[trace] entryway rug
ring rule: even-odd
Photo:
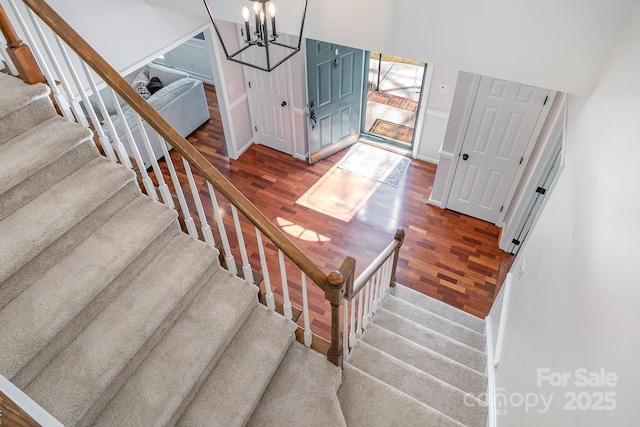
[[[410,163],[410,159],[399,154],[370,145],[357,143],[350,150],[337,166],[341,169],[397,187],[398,187]]]
[[[377,135],[394,139],[405,142],[410,143],[412,142],[414,129],[406,126],[397,124],[384,120],[377,118],[369,131]]]

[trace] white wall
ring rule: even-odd
[[[125,74],[144,62],[153,58],[188,39],[209,22],[204,16],[188,14],[177,14],[173,11],[151,6],[143,0],[48,0],[49,4],[87,41],[118,71]]]
[[[309,0],[305,36],[334,43],[370,50],[381,51],[470,72],[571,93],[586,95],[590,92],[613,48],[616,44],[638,0],[541,0],[537,1],[515,0],[349,0]],[[298,0],[278,0],[276,4],[282,16],[279,26],[284,32],[295,34],[299,25],[295,20],[287,21],[289,12],[300,7],[302,2]],[[210,1],[216,15],[222,19],[239,22],[241,18],[238,2],[234,0]],[[193,13],[205,14],[202,0],[148,0],[150,3]]]
[[[430,81],[425,83],[430,85],[427,92],[423,92],[423,96],[427,96],[427,102],[425,110],[423,111],[424,119],[416,158],[436,164],[439,162],[439,152],[444,140],[445,135],[457,82],[458,74],[458,69],[443,66],[430,64],[426,66],[431,68],[430,77]],[[442,85],[446,86],[446,93],[439,88]]]
[[[522,279],[515,278],[511,289],[509,315],[501,361],[496,373],[496,384],[510,396],[520,393],[541,393],[547,398],[554,392],[552,404],[546,415],[510,406],[506,414],[498,416],[498,426],[624,426],[637,425],[640,413],[637,396],[640,382],[640,372],[637,362],[640,351],[640,283],[637,270],[640,200],[638,195],[640,143],[640,8],[632,14],[631,23],[590,98],[569,97],[566,160],[565,168],[544,210],[516,260],[515,269],[526,260]],[[568,401],[567,392],[585,393],[615,392],[616,409],[611,411],[567,411],[562,408]],[[603,368],[617,376],[616,386],[607,387],[575,387],[575,371],[581,367],[593,372]],[[571,374],[566,387],[552,387],[546,382],[539,388],[537,384],[537,371],[540,367]]]

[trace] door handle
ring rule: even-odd
[[[310,110],[309,113],[309,118],[311,122],[312,130],[313,130],[316,128],[317,124],[317,120],[315,112],[315,110]]]
[[[465,161],[468,160],[469,156],[469,155],[465,153],[465,154],[462,155],[462,159]]]
[[[286,101],[282,101],[281,106],[284,107],[288,104],[287,103]]]

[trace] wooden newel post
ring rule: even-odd
[[[333,271],[328,276],[327,285],[325,288],[325,298],[331,303],[331,341],[329,350],[327,356],[328,360],[338,366],[342,366],[342,347],[340,344],[340,307],[345,291],[345,281],[343,275],[338,271]]]
[[[405,233],[403,229],[398,229],[395,234],[394,239],[399,240],[399,243],[397,247],[394,252],[394,259],[390,281],[390,286],[395,288],[396,282],[396,275],[397,265],[399,257],[399,252],[402,245],[405,237]]]
[[[18,36],[3,7],[0,4],[0,28],[7,42],[7,52],[17,71],[21,79],[27,84],[46,83],[46,80],[30,49]]]

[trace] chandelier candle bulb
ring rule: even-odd
[[[247,7],[243,7],[242,11],[242,15],[244,20],[245,25],[246,41],[248,44],[251,40],[250,29],[249,22],[249,18],[250,14],[248,9]]]
[[[271,18],[272,32],[272,36],[274,39],[277,38],[276,24],[275,17],[275,7],[272,2],[271,4],[270,2],[268,9]]]
[[[259,19],[260,13],[260,4],[258,1],[254,1],[253,5],[253,9],[255,14],[255,27],[256,25],[255,33],[258,37],[260,33],[260,17]]]
[[[260,29],[261,34],[260,38],[264,41],[266,42],[267,36],[268,38],[268,33],[265,29],[265,15],[264,11],[261,11],[260,14],[260,24],[261,22]]]

